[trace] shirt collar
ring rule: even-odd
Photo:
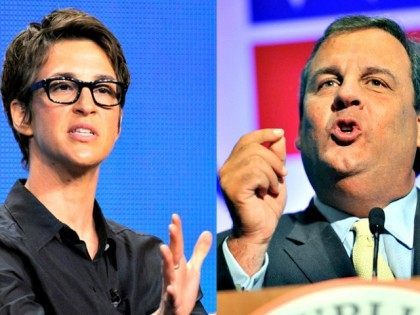
[[[314,203],[317,208],[332,226],[342,243],[351,229],[354,223],[358,218],[350,215],[347,213],[336,209],[330,206],[325,204],[315,195]]]
[[[64,225],[64,224],[54,217],[36,197],[24,186],[25,180],[20,179],[16,182],[9,193],[5,202],[5,205],[16,222],[25,235],[28,243],[34,247],[37,251],[41,248],[55,236]]]
[[[418,194],[416,186],[414,186],[410,193],[404,197],[393,202],[384,208],[385,216],[385,229],[396,238],[410,248],[413,248],[414,234],[414,220],[417,206],[417,202]]]
[[[94,209],[93,214],[97,232],[99,239],[99,246],[97,256],[102,255],[105,253],[110,257],[110,261],[117,270],[116,247],[116,235],[114,231],[110,227],[107,222],[97,201],[95,199],[94,205]]]
[[[417,187],[414,185],[411,191],[405,196],[392,202],[383,209],[385,214],[385,230],[409,248],[413,248],[414,230],[414,220],[417,204]],[[314,201],[315,205],[319,210],[331,224],[339,238],[343,242],[347,234],[351,230],[352,226],[359,218],[350,215],[325,204],[315,195]]]
[[[56,218],[29,190],[24,185],[26,181],[21,179],[15,183],[7,197],[5,205],[20,228],[26,236],[26,240],[38,251],[54,238],[59,235],[61,229],[71,229]],[[95,224],[99,239],[99,245],[98,254],[102,255],[106,251],[111,258],[111,262],[116,267],[115,247],[116,245],[115,238],[116,236],[107,223],[103,215],[100,207],[95,199],[93,213]]]

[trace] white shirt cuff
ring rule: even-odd
[[[242,268],[236,260],[230,251],[227,245],[228,236],[224,241],[222,245],[222,249],[228,268],[233,280],[236,290],[246,290],[248,291],[253,290],[257,290],[262,288],[263,283],[269,260],[268,254],[265,252],[264,262],[262,266],[259,271],[250,277]]]

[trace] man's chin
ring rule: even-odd
[[[345,161],[347,162],[333,164],[331,165],[330,166],[331,171],[337,179],[341,179],[349,177],[355,176],[361,173],[361,168],[360,164],[356,162],[352,163],[351,161]]]
[[[359,175],[359,174],[363,172],[363,166],[360,159],[346,157],[342,158],[336,158],[329,161],[322,161],[318,167],[315,167],[315,173],[318,173],[318,170],[322,170],[322,176],[321,180],[325,180],[330,179],[332,182]],[[314,175],[317,176],[317,174]]]

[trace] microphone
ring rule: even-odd
[[[372,278],[376,278],[377,276],[378,259],[379,241],[379,235],[384,232],[385,215],[383,209],[376,207],[369,212],[369,227],[374,239],[374,250],[373,263]]]
[[[120,297],[118,289],[114,288],[113,288],[111,289],[110,290],[111,300],[111,304],[115,307],[117,307],[121,302],[121,297]]]

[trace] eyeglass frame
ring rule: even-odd
[[[49,100],[57,104],[69,105],[73,104],[77,102],[81,94],[83,88],[86,87],[90,90],[92,98],[95,104],[96,105],[103,108],[107,108],[116,106],[121,105],[122,107],[125,101],[125,96],[128,89],[128,85],[122,82],[110,79],[101,79],[93,81],[85,81],[79,80],[75,78],[69,77],[53,77],[38,81],[34,83],[30,86],[30,91],[33,92],[41,88],[43,88]],[[78,88],[76,96],[74,100],[70,102],[60,102],[53,100],[50,96],[50,90],[49,92],[50,83],[56,80],[65,80],[70,81],[76,83]],[[94,95],[93,88],[99,83],[114,83],[121,87],[121,98],[119,102],[115,104],[109,105],[98,103]]]

